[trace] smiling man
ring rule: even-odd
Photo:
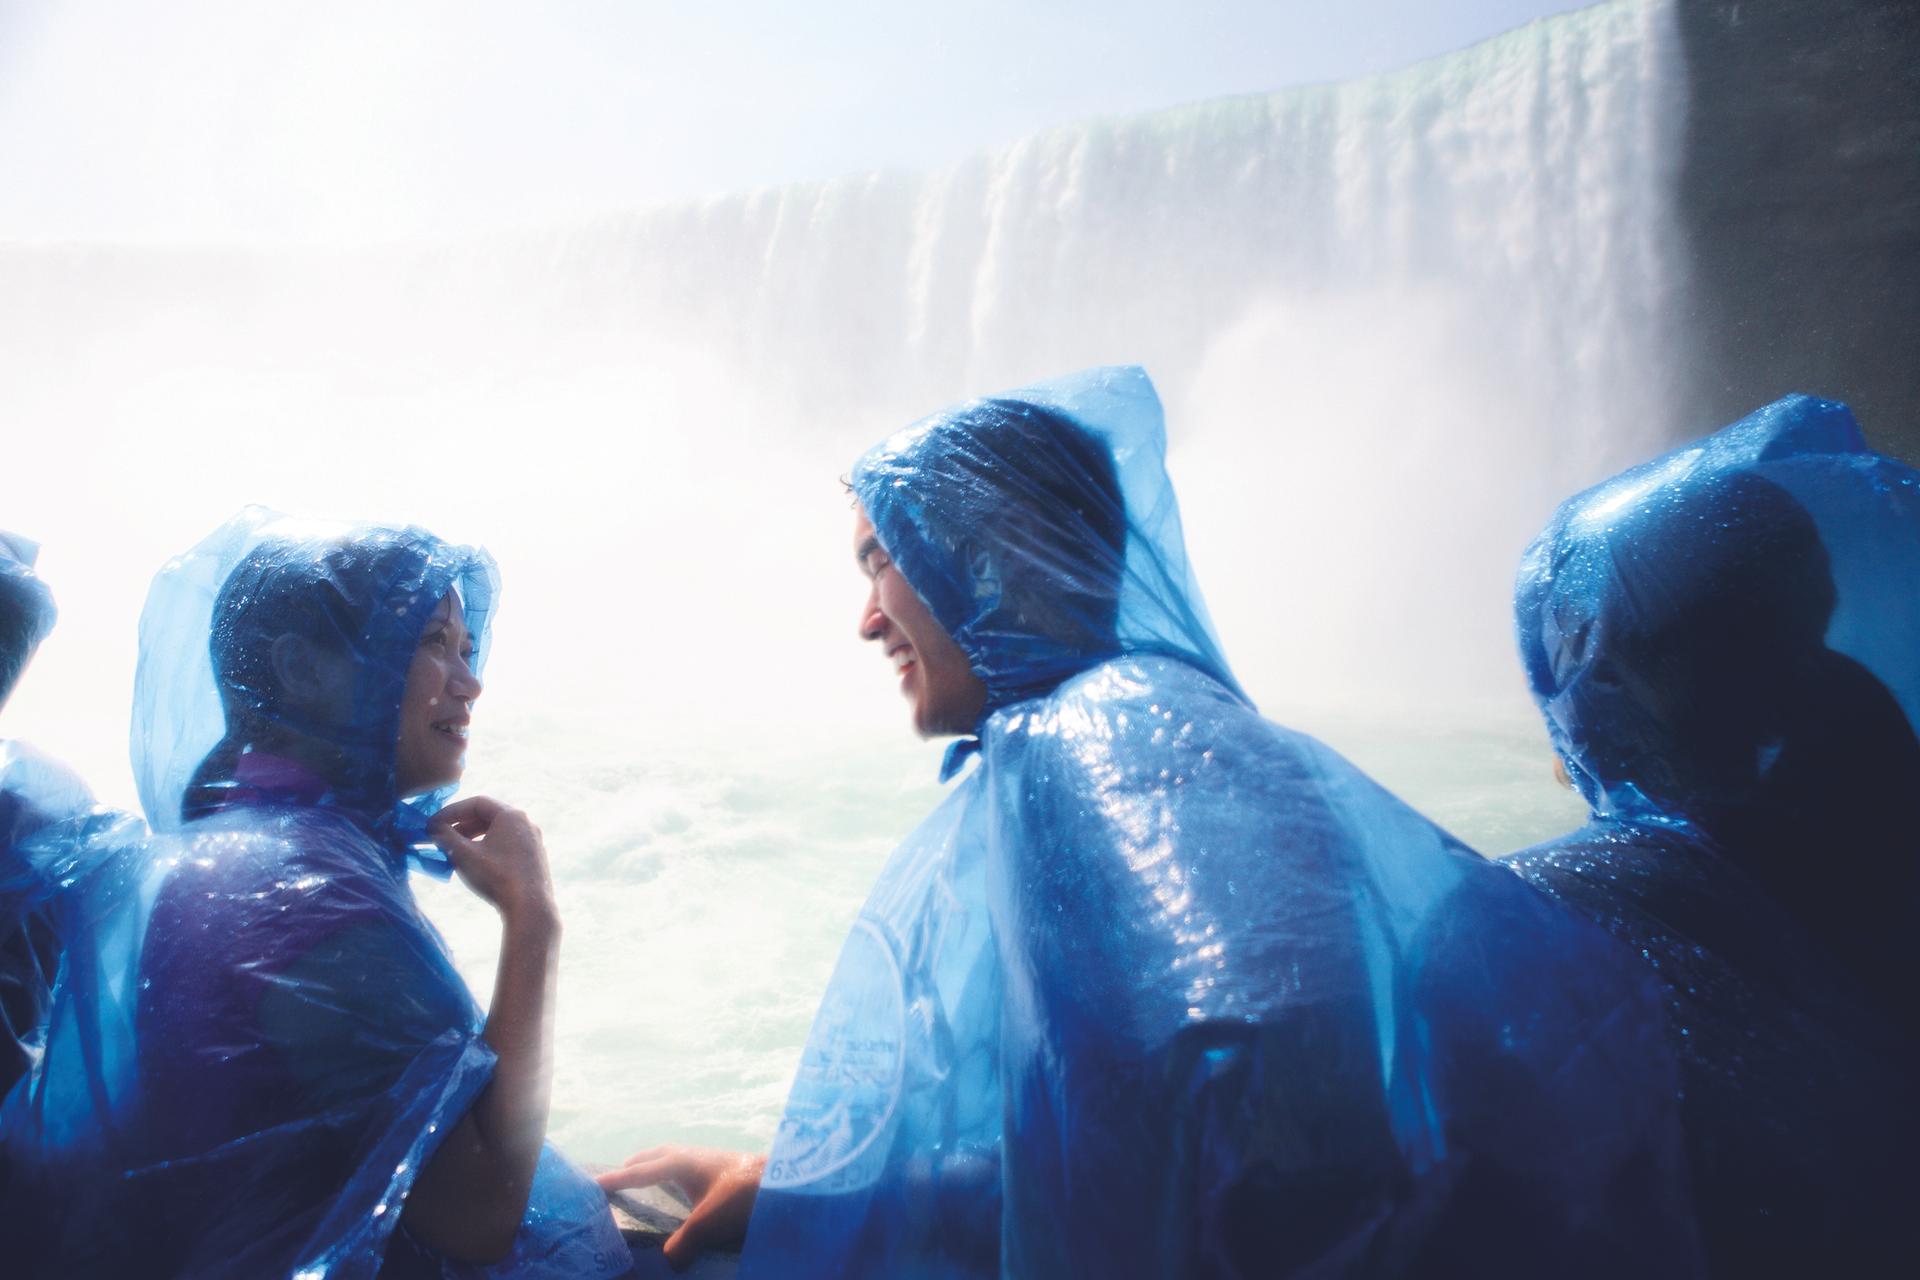
[[[923,738],[967,733],[978,720],[986,697],[985,687],[972,670],[964,651],[938,623],[899,573],[890,571],[892,563],[863,510],[857,517],[854,537],[856,561],[873,585],[859,624],[861,638],[880,642],[898,677],[902,694],[911,702],[914,728]]]
[[[1676,1198],[1672,1076],[1651,988],[1615,946],[1465,849],[1318,743],[1259,718],[1227,667],[1187,563],[1164,457],[1160,404],[1142,371],[1106,369],[948,409],[879,444],[855,465],[855,555],[871,584],[858,631],[887,657],[921,735],[957,737],[942,774],[960,781],[890,858],[841,952],[767,1160],[653,1151],[603,1181],[612,1186],[673,1177],[699,1197],[688,1230],[749,1221],[741,1275],[826,1277],[1686,1274],[1694,1253]]]

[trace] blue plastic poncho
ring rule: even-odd
[[[742,1276],[1233,1276],[1686,1273],[1694,1256],[1679,1202],[1672,1073],[1650,985],[1606,937],[1561,913],[1439,831],[1322,745],[1258,718],[1226,668],[1182,547],[1158,401],[1140,369],[1105,369],[949,410],[913,426],[860,458],[851,483],[893,564],[962,649],[987,691],[974,768],[892,857],[846,944],[801,1061],[749,1231]]]
[[[1556,748],[1593,812],[1587,827],[1516,856],[1509,865],[1559,900],[1604,924],[1648,959],[1667,984],[1672,1038],[1685,1064],[1687,1138],[1704,1236],[1717,1274],[1872,1274],[1911,1244],[1894,1234],[1920,1192],[1911,1157],[1916,1138],[1912,922],[1920,864],[1920,474],[1869,451],[1842,405],[1797,395],[1567,501],[1524,556],[1515,605],[1523,660]]]
[[[24,668],[54,624],[57,614],[51,592],[33,571],[38,552],[36,543],[0,530],[0,706],[4,706]]]
[[[36,1061],[59,952],[51,902],[58,878],[35,849],[57,827],[89,813],[92,795],[75,774],[20,742],[0,738],[0,1095]],[[5,704],[27,662],[55,620],[52,595],[32,570],[38,547],[18,536],[0,532],[0,708]]]
[[[454,1266],[411,1238],[400,1217],[417,1172],[488,1083],[495,1058],[481,1037],[482,1015],[406,884],[406,862],[440,793],[404,802],[395,792],[395,743],[407,668],[439,601],[456,592],[482,662],[498,579],[485,553],[446,544],[417,529],[330,529],[250,509],[159,572],[142,619],[133,739],[135,773],[157,837],[127,846],[64,907],[68,949],[42,1066],[8,1097],[0,1121],[14,1180],[6,1192],[12,1253],[29,1277],[110,1274],[244,1278],[397,1275],[614,1276],[631,1263],[598,1187],[550,1148],[541,1156],[526,1217],[508,1259],[489,1269]],[[324,711],[288,699],[276,674],[291,635],[315,664],[346,671],[345,694]]]

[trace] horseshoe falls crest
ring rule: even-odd
[[[1670,320],[1686,287],[1671,205],[1685,93],[1666,3],[1613,0],[1393,74],[1061,127],[926,174],[871,174],[637,211],[588,224],[451,243],[356,247],[0,247],[0,414],[23,446],[6,480],[7,522],[41,540],[64,620],[9,712],[9,728],[71,758],[124,800],[124,730],[131,627],[148,573],[248,500],[303,513],[409,519],[492,547],[507,578],[495,654],[474,726],[471,784],[529,809],[545,828],[569,928],[562,983],[555,1135],[585,1159],[611,1160],[662,1139],[757,1145],[769,1138],[812,1008],[866,884],[891,845],[934,800],[932,750],[913,745],[885,663],[857,642],[849,511],[835,479],[871,440],[943,404],[1095,363],[1144,363],[1162,390],[1191,551],[1231,661],[1266,713],[1322,734],[1464,837],[1500,852],[1573,824],[1578,808],[1554,790],[1512,653],[1508,592],[1519,552],[1559,498],[1700,425],[1676,420],[1687,338]],[[490,987],[496,924],[457,885],[422,890],[478,990]]]
[[[1383,708],[1514,694],[1506,604],[1516,554],[1560,497],[1671,439],[1683,336],[1669,326],[1684,279],[1669,209],[1684,98],[1665,5],[1626,0],[1544,22],[1396,74],[1059,128],[925,175],[866,175],[640,212],[569,233],[481,247],[459,269],[478,294],[540,300],[553,316],[619,333],[635,353],[677,351],[750,406],[736,440],[774,435],[837,474],[874,437],[950,401],[1101,362],[1142,362],[1165,396],[1190,537],[1229,651],[1265,705],[1371,702]]]

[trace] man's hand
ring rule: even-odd
[[[766,1156],[671,1145],[646,1150],[630,1158],[622,1168],[596,1176],[597,1183],[608,1192],[673,1182],[692,1200],[692,1207],[683,1223],[665,1242],[662,1250],[671,1267],[681,1271],[707,1249],[738,1250],[744,1242],[748,1223],[766,1164]]]

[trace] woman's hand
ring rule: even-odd
[[[621,1169],[599,1175],[595,1180],[608,1192],[672,1182],[684,1190],[694,1203],[683,1224],[664,1242],[663,1253],[676,1270],[684,1269],[705,1249],[738,1250],[745,1241],[747,1226],[766,1164],[766,1156],[672,1145],[651,1149],[631,1157]]]
[[[541,834],[524,813],[482,796],[450,804],[437,815],[433,832],[465,884],[502,914],[502,946],[483,1036],[496,1055],[492,1078],[422,1169],[404,1208],[405,1220],[421,1242],[461,1262],[492,1264],[507,1256],[526,1213],[547,1119],[550,1094],[553,999],[557,978],[559,927]]]
[[[462,881],[477,895],[495,907],[508,923],[558,923],[542,834],[525,813],[490,798],[476,796],[450,803],[436,815],[432,830],[433,838],[447,853]]]

